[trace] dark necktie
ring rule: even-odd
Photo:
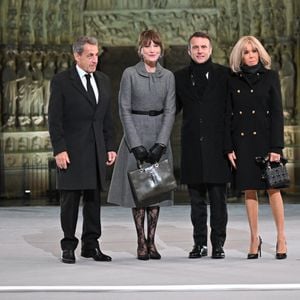
[[[91,82],[90,80],[91,76],[90,74],[85,74],[87,82],[87,90],[89,97],[93,100],[95,104],[97,104],[96,97],[92,87]]]

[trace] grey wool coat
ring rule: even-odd
[[[176,106],[175,101],[175,84],[174,75],[168,70],[163,68],[158,62],[155,73],[148,73],[142,61],[128,68],[123,73],[120,85],[119,98],[119,113],[123,128],[124,134],[119,147],[118,154],[113,173],[107,201],[125,207],[134,207],[139,206],[134,199],[129,182],[127,172],[137,168],[137,163],[133,154],[130,150],[135,147],[142,145],[148,150],[156,143],[161,143],[167,146],[167,150],[161,159],[168,158],[172,166],[172,155],[170,143],[170,137],[175,117]],[[154,110],[158,111],[163,110],[162,114],[155,116],[132,114],[131,110],[146,111]],[[172,205],[172,193],[164,194],[159,205]],[[154,198],[151,204],[157,204]]]

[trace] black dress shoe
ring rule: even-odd
[[[220,246],[216,247],[214,247],[212,251],[212,258],[217,259],[221,259],[225,258],[225,254],[223,248]]]
[[[74,264],[75,262],[75,257],[74,250],[63,250],[62,254],[62,258],[61,259],[63,263],[65,263]]]
[[[207,246],[195,245],[194,245],[192,250],[189,254],[189,258],[200,258],[206,256],[207,256]]]
[[[110,256],[103,254],[99,248],[95,248],[95,249],[86,250],[82,250],[81,252],[81,256],[87,258],[92,258],[96,261],[104,261],[108,262],[112,260],[112,258]]]

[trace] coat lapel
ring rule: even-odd
[[[86,90],[83,85],[78,73],[75,66],[72,68],[71,69],[71,75],[72,83],[75,89],[76,89],[84,96],[86,100],[88,100],[91,105],[95,106],[93,99],[90,99],[90,98]]]
[[[105,81],[103,77],[103,74],[100,73],[102,72],[96,72],[95,71],[94,76],[98,89],[98,94],[99,94],[98,98],[98,102],[97,107],[99,107],[105,105],[107,101],[108,97],[107,90],[108,92],[108,88],[109,87],[105,86],[106,79]]]

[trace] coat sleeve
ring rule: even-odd
[[[125,140],[130,150],[135,147],[143,145],[142,144],[141,140],[138,134],[133,120],[131,110],[132,112],[132,104],[131,100],[132,96],[132,84],[130,76],[130,72],[128,68],[123,73],[120,84],[119,97],[119,113],[120,117],[123,127],[124,132]]]
[[[272,71],[273,77],[271,81],[270,102],[271,128],[271,139],[270,152],[281,153],[281,151],[284,147],[284,124],[283,111],[281,94],[280,83],[278,73]]]
[[[161,143],[162,144],[167,145],[170,138],[171,133],[173,126],[175,118],[176,106],[175,85],[175,79],[173,73],[169,72],[167,84],[167,93],[165,98],[164,107],[163,119],[160,132],[157,139],[157,143]]]
[[[176,73],[175,71],[174,76],[175,74],[175,79],[176,95],[176,115],[180,113],[183,107],[182,98],[181,100],[180,93],[180,89],[181,85],[179,81],[180,81],[180,77],[177,71]]]
[[[63,82],[58,76],[54,76],[51,82],[50,87],[50,95],[48,111],[48,120],[49,132],[52,145],[53,151],[54,156],[62,152],[67,150],[66,142],[64,136],[63,122],[64,100],[61,83]]]
[[[232,125],[232,116],[233,110],[232,106],[231,95],[229,85],[227,81],[227,92],[226,101],[225,120],[225,132],[223,149],[225,154],[229,153],[233,151],[232,134],[232,129],[231,131]]]
[[[104,116],[103,125],[103,131],[105,143],[105,147],[107,152],[112,151],[116,151],[115,141],[114,136],[114,129],[112,115],[112,111],[111,104],[112,100],[111,87],[111,83],[108,77],[105,77],[105,85],[107,90],[109,94],[108,100],[107,109]]]

